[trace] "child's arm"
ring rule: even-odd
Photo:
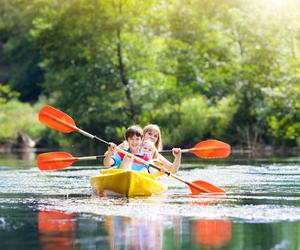
[[[175,158],[173,162],[174,163],[172,163],[165,158],[165,157],[160,154],[159,153],[157,159],[161,162],[163,167],[167,170],[172,173],[176,173],[178,170],[180,166],[181,162],[181,150],[178,148],[173,148],[172,151],[173,155]]]
[[[124,156],[123,160],[120,166],[121,169],[131,170],[132,169],[133,159],[133,158],[126,156]]]
[[[173,148],[172,151],[173,155],[175,158],[172,165],[173,165],[172,172],[175,173],[177,172],[180,166],[181,162],[181,149],[179,148]]]
[[[114,163],[114,159],[113,161],[112,157],[115,152],[115,149],[116,145],[114,143],[110,143],[110,146],[108,147],[108,151],[106,152],[105,157],[103,161],[103,165],[106,167],[109,167],[113,165]]]

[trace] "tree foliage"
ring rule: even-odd
[[[21,93],[19,100],[36,102],[41,95],[46,95],[48,102],[75,117],[81,127],[111,140],[122,140],[121,135],[125,128],[134,122],[139,124],[156,123],[161,126],[166,146],[191,144],[196,140],[212,137],[224,139],[231,143],[254,147],[260,143],[291,146],[299,144],[299,100],[300,29],[298,24],[300,7],[296,1],[289,0],[272,4],[267,0],[241,1],[177,0],[106,0],[70,0],[62,1],[58,0],[12,1],[0,0],[3,7],[0,13],[0,81]]]

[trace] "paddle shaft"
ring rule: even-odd
[[[80,133],[85,136],[90,138],[101,142],[107,145],[108,147],[110,144],[108,142],[100,138],[85,131],[79,128],[78,127],[68,123],[48,113],[45,113],[49,118],[63,125],[73,129],[74,130]]]
[[[92,160],[97,160],[102,159],[106,156],[104,155],[99,155],[95,156],[90,156],[80,157],[76,157],[60,158],[55,158],[42,161],[45,163],[58,162],[81,161]],[[197,148],[193,149],[182,149],[181,152],[184,153],[192,151],[199,151],[202,149],[198,149]],[[173,151],[171,150],[160,150],[162,151],[158,151],[158,153],[169,153]],[[211,148],[215,149],[217,147],[207,147],[202,150],[211,149]],[[89,134],[84,131],[83,132],[85,134]],[[97,139],[96,137],[95,139],[93,135],[93,139],[94,139],[98,140]],[[90,139],[92,135],[89,135]]]
[[[216,147],[206,147],[198,148],[182,149],[180,150],[182,154],[183,153],[187,153],[195,151],[213,150],[218,149],[222,149],[225,147],[220,147],[214,146]],[[170,153],[173,151],[171,150],[163,150],[159,151],[159,153]]]
[[[77,157],[59,158],[55,158],[43,161],[44,163],[59,162],[68,162],[73,160],[74,161],[80,161],[93,160],[97,160],[102,159],[106,156],[104,155],[96,155],[98,156],[93,156]],[[173,151],[171,150],[162,150],[157,152],[161,153],[169,153]],[[188,152],[192,149],[184,149],[180,151],[183,153]],[[101,138],[99,138],[93,136],[94,137],[92,138],[97,140]],[[83,131],[84,133],[85,134],[89,134],[87,133]],[[92,135],[89,135],[90,139],[91,137]]]
[[[55,158],[47,160],[42,161],[45,163],[58,162],[62,162],[77,161],[94,160],[96,160],[101,159],[105,157],[104,155],[101,155],[97,156],[93,156],[79,157],[63,158]]]

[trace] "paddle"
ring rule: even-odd
[[[192,153],[201,158],[224,158],[229,156],[231,151],[230,145],[220,141],[216,140],[207,140],[197,143],[193,148],[187,149],[181,149],[182,154],[183,153]],[[158,153],[161,153],[172,152],[172,150],[163,150]]]
[[[38,164],[38,168],[41,170],[56,170],[65,168],[71,165],[75,162],[77,161],[88,160],[97,160],[105,157],[104,155],[94,156],[79,157],[75,157],[70,154],[66,152],[51,152],[47,153],[43,153],[39,155],[38,156],[37,162]]]
[[[109,147],[110,143],[77,127],[73,119],[65,113],[50,106],[44,106],[39,113],[39,120],[46,125],[56,130],[66,133],[74,132],[78,132],[89,138],[99,141],[103,143]],[[224,193],[224,190],[207,182],[199,180],[192,182],[187,181],[174,174],[171,173],[155,165],[144,160],[139,157],[132,154],[118,147],[115,147],[116,150],[148,166],[158,170],[186,184],[190,187],[192,194],[198,194],[202,192]]]
[[[71,153],[63,152],[51,152],[47,153],[43,153],[38,155],[37,162],[38,168],[41,170],[56,170],[65,168],[71,165],[75,162],[78,161],[93,160],[97,160],[101,159],[105,157],[105,155],[91,156],[79,157],[75,157],[70,154]],[[158,162],[154,160],[154,164],[159,166],[159,162]]]

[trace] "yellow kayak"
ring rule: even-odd
[[[94,192],[101,196],[107,196],[114,195],[131,197],[138,196],[144,196],[157,195],[162,193],[167,190],[167,186],[157,180],[157,177],[147,173],[143,172],[134,171],[121,169],[107,169],[100,171],[100,175],[91,177],[91,184]]]

